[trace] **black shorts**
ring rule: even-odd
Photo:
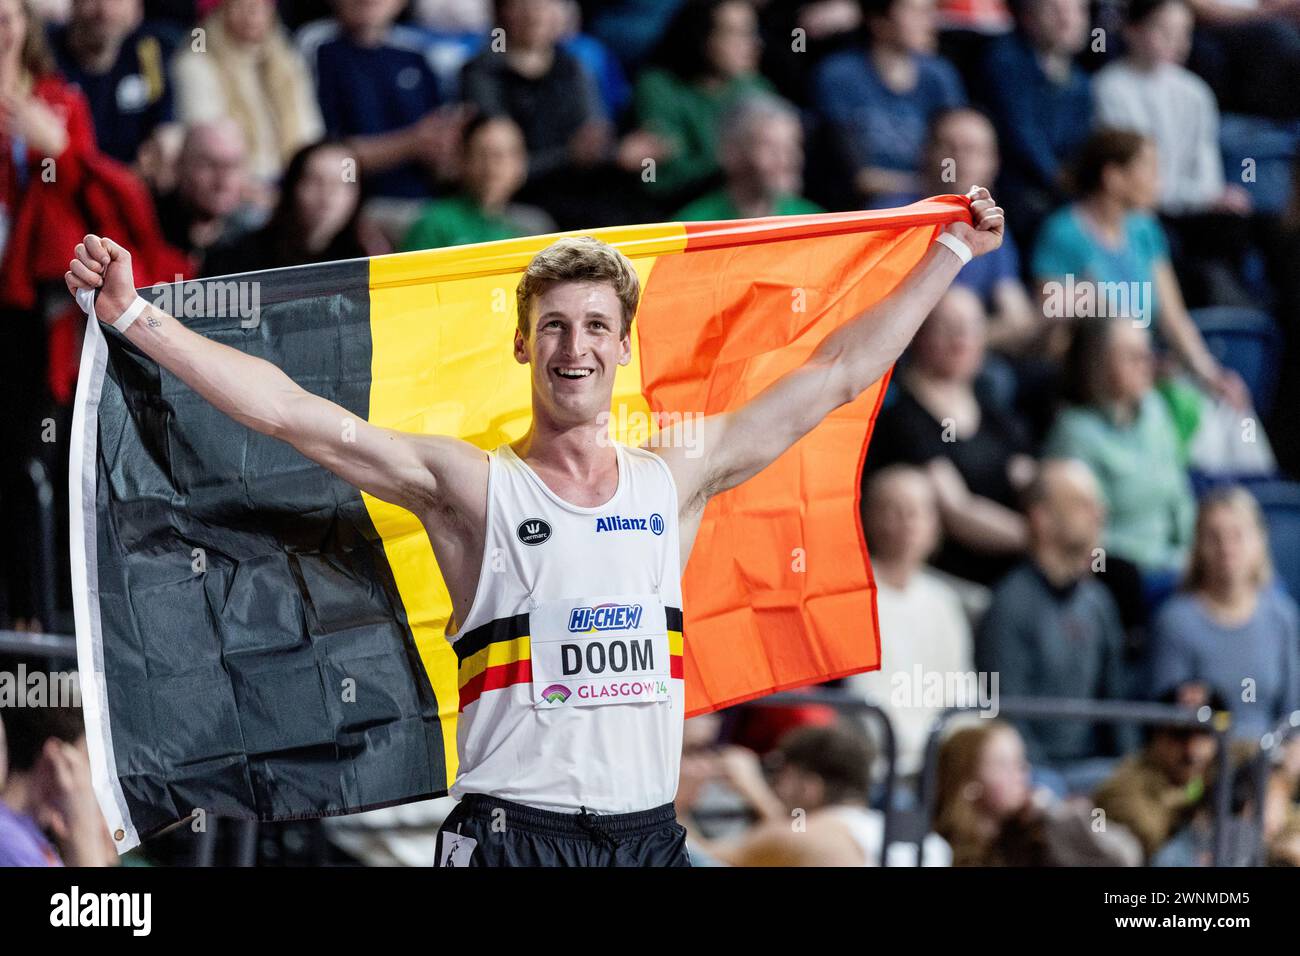
[[[530,866],[676,867],[691,866],[686,846],[686,829],[677,823],[672,803],[649,810],[621,814],[563,813],[542,810],[480,794],[467,794],[447,817],[438,834],[436,856],[438,866]]]

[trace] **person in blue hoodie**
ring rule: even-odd
[[[1044,217],[1067,199],[1063,170],[1090,133],[1093,111],[1090,80],[1075,59],[1090,39],[1087,0],[1019,0],[1014,5],[1018,30],[991,43],[984,67],[987,104],[997,126],[1005,159],[1000,187],[1004,193],[1014,196],[1015,220],[1012,224],[1030,246]]]
[[[934,53],[937,43],[935,0],[863,0],[869,41],[865,48],[849,50],[826,57],[813,73],[811,95],[813,107],[852,176],[855,190],[864,200],[887,194],[914,193],[919,187],[918,170],[930,121],[937,112],[966,103],[965,89],[953,65]]]

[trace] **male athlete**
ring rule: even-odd
[[[459,771],[451,792],[461,799],[438,834],[440,865],[690,865],[674,809],[683,721],[681,577],[708,499],[756,475],[835,409],[854,399],[886,372],[969,258],[997,249],[1003,237],[1003,213],[984,188],[969,193],[973,224],[952,223],[891,295],[829,335],[810,358],[737,410],[705,419],[688,449],[670,429],[650,450],[608,442],[607,426],[616,369],[631,359],[630,329],[640,292],[631,263],[612,247],[591,238],[561,238],[535,256],[518,284],[514,356],[531,369],[533,422],[524,437],[489,453],[453,437],[405,433],[361,423],[346,442],[340,424],[352,413],[301,388],[276,366],[203,337],[136,296],[130,253],[109,239],[86,235],[64,278],[85,308],[227,415],[257,431],[278,438],[364,492],[409,510],[423,522],[453,603],[447,631],[460,666]]]

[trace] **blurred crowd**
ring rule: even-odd
[[[83,323],[62,286],[70,250],[86,231],[105,232],[133,250],[141,284],[635,222],[729,219],[899,205],[986,184],[1008,212],[1003,248],[966,266],[894,371],[863,472],[862,519],[876,580],[883,669],[841,683],[885,708],[898,739],[899,801],[913,797],[935,708],[900,698],[900,687],[927,674],[996,673],[1003,696],[1155,701],[1227,715],[1235,768],[1300,705],[1300,445],[1297,420],[1300,221],[1300,1],[1281,0],[103,0],[0,0],[0,317],[11,333],[1,360],[0,627],[69,631],[70,584],[62,545],[51,569],[23,545],[41,537],[40,471],[61,485]],[[1203,862],[1218,737],[1201,729],[980,719],[944,739],[923,863]],[[680,805],[703,857],[726,863],[859,862],[880,856],[877,742],[858,724],[805,707],[777,734],[743,713],[689,722]],[[15,813],[67,842],[70,797],[58,798],[77,739],[27,728],[0,796],[0,856]],[[1265,791],[1240,797],[1257,808],[1272,861],[1300,863],[1299,756],[1281,748]],[[710,827],[710,805],[742,806],[746,827]],[[1085,811],[1100,809],[1121,826],[1098,834]],[[791,810],[808,813],[802,841],[789,840]],[[66,858],[94,851],[58,843]]]

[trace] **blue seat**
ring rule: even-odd
[[[1278,215],[1284,212],[1292,193],[1292,165],[1300,145],[1300,123],[1278,121],[1240,114],[1225,113],[1221,116],[1220,131],[1221,152],[1230,181],[1240,182],[1249,192],[1256,212]],[[1253,174],[1248,177],[1242,175],[1247,169]]]
[[[1264,513],[1267,524],[1274,565],[1278,580],[1296,600],[1300,600],[1300,483],[1279,480],[1254,484],[1249,488],[1258,501]]]
[[[1218,306],[1192,310],[1191,315],[1211,351],[1221,364],[1237,372],[1249,388],[1260,416],[1268,416],[1276,391],[1282,342],[1280,333],[1271,317],[1265,312],[1240,307]]]

